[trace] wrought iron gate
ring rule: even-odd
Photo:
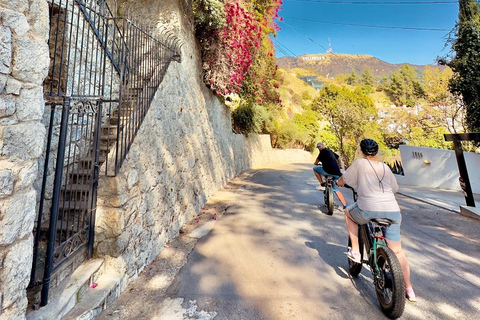
[[[96,191],[100,165],[104,164],[105,170],[101,174],[116,175],[171,61],[180,61],[181,42],[170,33],[163,34],[166,40],[162,42],[152,36],[149,27],[114,15],[104,0],[50,0],[50,31],[49,44],[51,64],[44,86],[46,109],[44,120],[48,133],[44,159],[42,183],[38,214],[35,230],[34,256],[31,276],[30,289],[42,285],[41,306],[48,304],[48,293],[52,276],[65,264],[76,264],[93,255],[93,245],[96,202]]]

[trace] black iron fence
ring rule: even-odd
[[[48,75],[44,83],[46,106],[44,121],[48,134],[42,168],[43,174],[38,214],[35,230],[34,255],[31,277],[30,289],[42,285],[40,306],[48,304],[48,293],[51,280],[54,274],[62,269],[62,265],[71,264],[80,257],[91,258],[93,254],[93,242],[98,174],[113,175],[117,174],[171,61],[180,61],[181,42],[170,33],[162,32],[162,42],[153,36],[154,28],[141,25],[128,19],[115,16],[116,8],[112,11],[104,0],[50,0],[50,29],[49,46],[51,63]]]
[[[392,173],[400,175],[404,175],[404,171],[403,166],[401,161],[397,160],[396,160],[392,162],[386,162],[386,163],[390,168],[392,172]]]

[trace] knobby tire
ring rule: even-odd
[[[386,316],[393,319],[398,318],[403,314],[405,303],[405,286],[402,272],[400,264],[394,252],[387,247],[379,246],[377,249],[377,263],[380,273],[375,282],[376,294],[382,310]]]
[[[333,215],[334,207],[334,202],[333,191],[331,187],[327,186],[325,192],[325,203],[327,206],[327,211],[328,215]]]

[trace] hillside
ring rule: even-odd
[[[349,74],[354,70],[360,75],[366,67],[368,68],[376,78],[387,76],[400,68],[405,64],[391,64],[369,55],[353,55],[333,53],[327,53],[325,54],[309,54],[296,57],[285,57],[277,58],[277,63],[278,67],[286,70],[299,69],[304,69],[309,73],[330,78],[340,74]],[[417,72],[422,73],[425,67],[424,65],[411,65]]]

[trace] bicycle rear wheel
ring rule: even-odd
[[[400,264],[394,252],[387,247],[381,246],[377,248],[377,261],[376,261],[380,274],[374,275],[375,281],[376,294],[382,310],[387,317],[392,318],[399,318],[403,313],[405,305],[405,286],[402,272]]]
[[[327,214],[329,215],[333,215],[334,207],[334,202],[333,191],[331,187],[330,186],[326,186],[326,188],[324,192],[324,201],[327,208]]]

